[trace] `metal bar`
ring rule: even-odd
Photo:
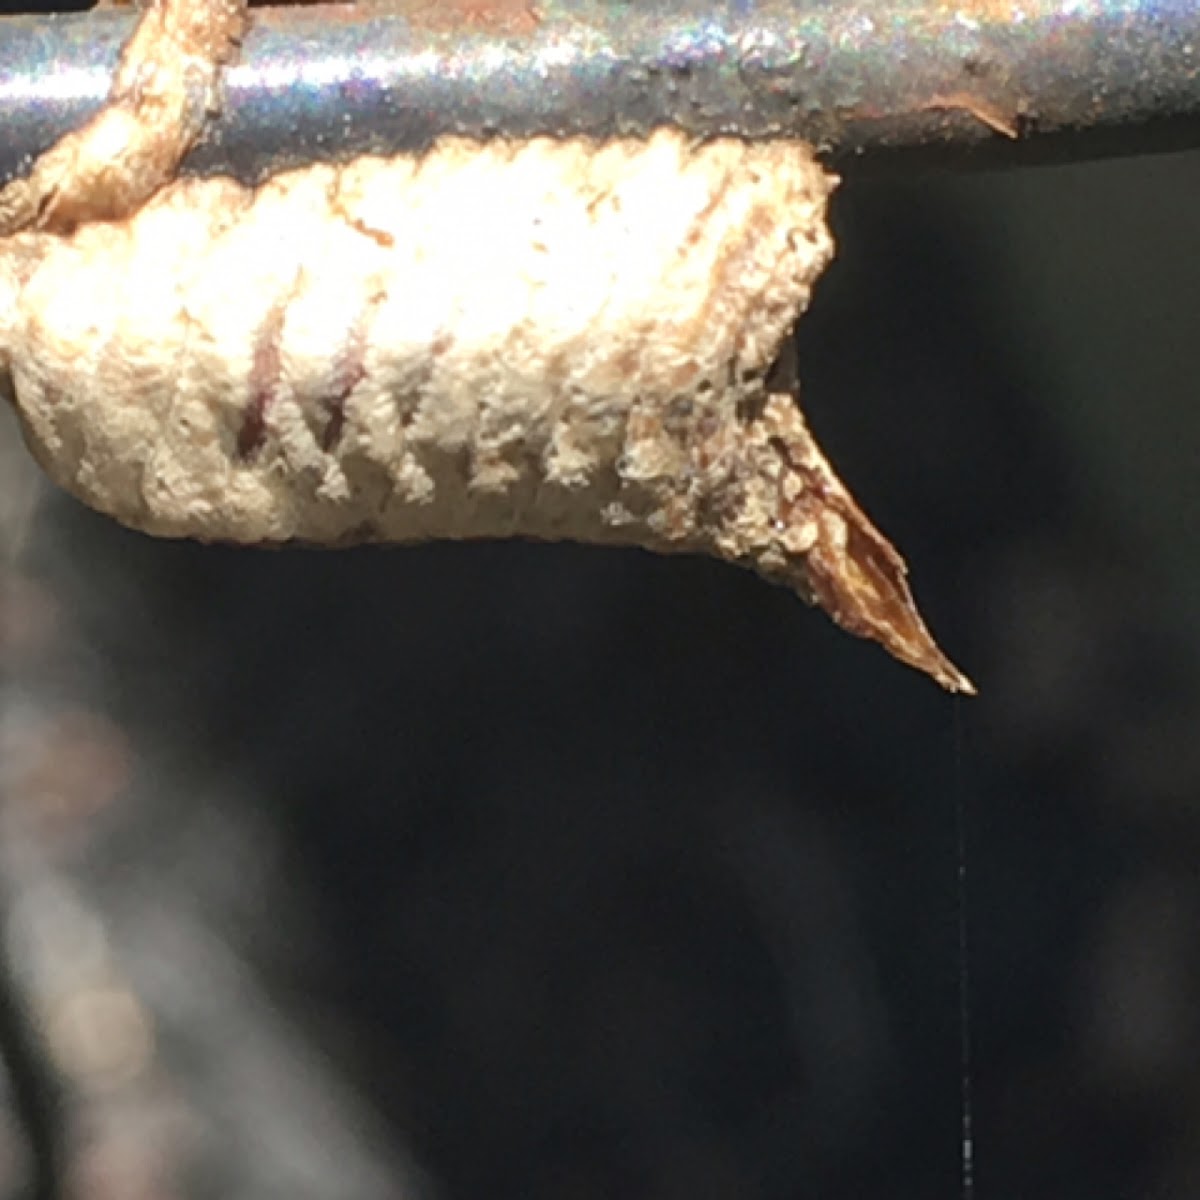
[[[239,63],[228,72],[224,111],[186,165],[197,172],[229,171],[248,182],[295,163],[422,147],[441,134],[638,134],[667,123],[702,136],[793,134],[820,146],[842,165],[862,154],[877,160],[888,151],[922,151],[949,165],[1008,158],[1065,157],[1200,145],[1200,0],[846,0],[546,0],[535,10],[496,0],[401,0],[385,8],[326,5],[258,10]],[[99,106],[133,17],[107,10],[88,14],[0,19],[0,175],[8,176]]]

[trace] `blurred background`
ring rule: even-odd
[[[976,1177],[978,1200],[1192,1200],[1200,1184],[1200,154],[1002,173],[846,182],[834,205],[840,252],[798,334],[803,402],[835,465],[909,561],[918,598],[945,647],[980,685],[978,700],[956,700],[759,579],[720,564],[582,547],[505,544],[352,551],[243,551],[154,542],[89,513],[40,482],[9,422],[1,434],[0,722],[0,1197],[48,1200],[637,1200],[933,1199],[960,1195],[961,1043],[957,820],[965,824]]]

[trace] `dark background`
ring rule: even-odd
[[[5,681],[0,767],[7,1119],[0,1123],[0,1196],[22,1196],[30,1182],[80,1200],[285,1197],[289,1200],[677,1200],[959,1196],[962,1107],[957,820],[965,822],[976,1170],[978,1200],[1187,1200],[1200,1195],[1200,611],[1200,155],[1072,167],[845,184],[832,214],[841,250],[799,332],[803,401],[834,463],[910,563],[917,595],[947,649],[981,687],[978,700],[956,700],[753,576],[719,564],[570,546],[488,545],[342,552],[236,551],[157,542],[124,531],[40,486],[8,430],[0,464],[0,525],[7,547],[0,629]]]

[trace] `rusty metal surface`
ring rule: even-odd
[[[868,152],[922,149],[949,163],[972,161],[979,146],[998,158],[1026,155],[1074,156],[1200,144],[1200,5],[1194,0],[906,0],[886,5],[800,0],[677,0],[650,5],[611,0],[548,0],[531,9],[521,0],[460,0],[448,7],[408,0],[388,7],[328,5],[258,10],[239,65],[229,73],[225,112],[189,164],[195,171],[229,170],[250,181],[289,163],[422,146],[438,134],[639,133],[669,123],[703,136],[729,132],[755,138],[784,132],[808,138],[842,162]],[[0,20],[0,170],[6,176],[99,105],[132,17],[108,11],[51,18],[17,17]]]

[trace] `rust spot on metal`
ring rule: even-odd
[[[535,33],[541,21],[541,14],[529,0],[401,0],[386,7],[409,19],[415,27],[437,32],[453,32],[472,29],[494,33],[529,36]]]
[[[947,5],[946,10],[955,15],[990,24],[1010,25],[1019,18],[1022,8],[1019,0],[959,0],[959,2]]]
[[[925,106],[929,110],[963,111],[994,132],[1013,140],[1020,136],[1020,111],[1008,112],[997,103],[986,98],[963,92],[956,92],[932,97]]]

